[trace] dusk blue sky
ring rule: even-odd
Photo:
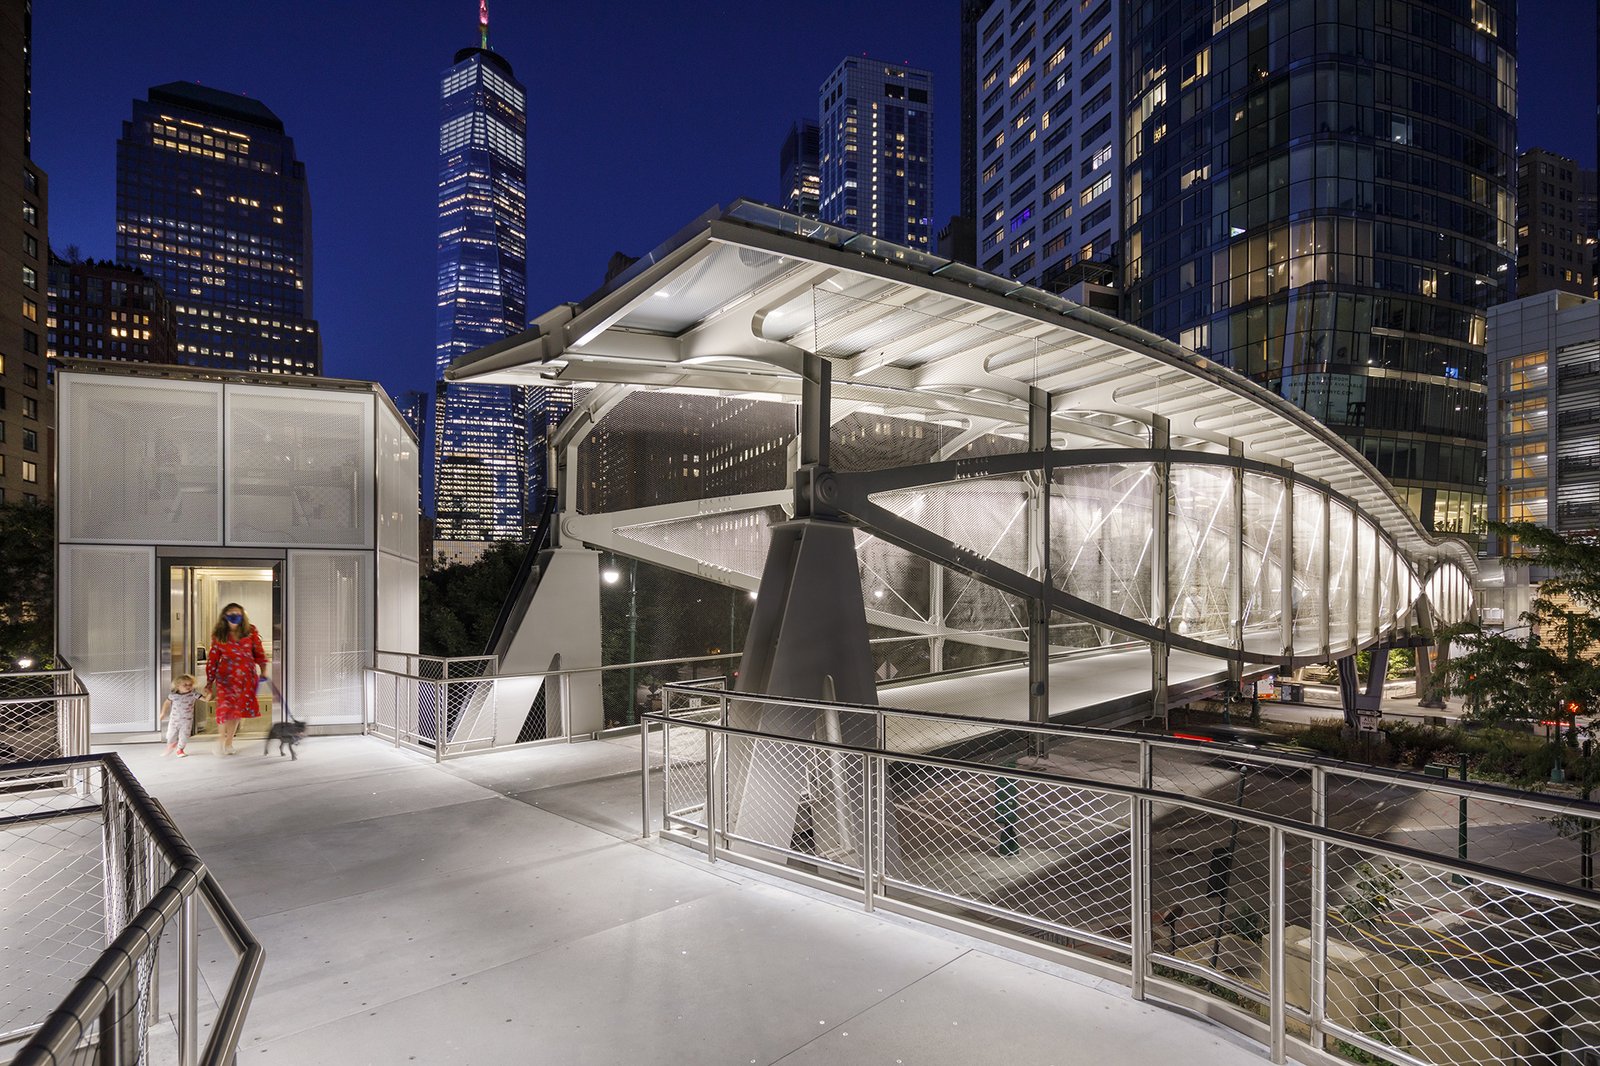
[[[189,80],[261,99],[283,119],[309,174],[314,214],[314,310],[323,327],[326,374],[380,380],[391,393],[428,386],[432,373],[438,77],[458,49],[476,42],[476,4],[470,0],[188,2],[148,0],[135,5],[53,0],[35,5],[33,157],[50,175],[50,243],[102,259],[114,255],[115,143],[134,99],[164,81]],[[958,2],[664,3],[490,2],[492,46],[510,60],[529,93],[529,317],[596,289],[612,250],[643,253],[714,203],[777,197],[777,150],[792,118],[816,113],[816,87],[844,55],[864,53],[931,69],[935,79],[935,217],[942,222],[958,206]],[[1519,51],[1522,146],[1538,144],[1595,166],[1595,0],[1522,0]]]

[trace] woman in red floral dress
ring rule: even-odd
[[[241,719],[260,717],[257,688],[268,660],[257,630],[249,621],[241,605],[229,602],[223,609],[213,633],[207,660],[206,698],[214,698],[223,755],[235,754],[233,743]]]

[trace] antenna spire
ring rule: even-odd
[[[487,8],[487,0],[479,0],[479,25],[482,50],[489,50],[488,30],[489,22]]]

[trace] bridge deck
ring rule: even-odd
[[[1152,665],[1148,646],[1107,648],[1056,660],[1050,670],[1049,714],[1055,721],[1080,725],[1115,726],[1149,715]],[[1025,721],[1028,713],[1026,663],[926,680],[912,680],[896,685],[880,686],[879,699],[884,705],[937,712]],[[1172,651],[1169,662],[1169,702],[1181,702],[1220,688],[1228,677],[1225,660],[1182,651]]]
[[[1258,1066],[1261,1052],[1227,1031],[1130,999],[1123,989],[918,923],[807,894],[669,845],[638,842],[638,740],[630,738],[485,755],[436,766],[367,738],[312,738],[296,763],[250,750],[222,759],[200,738],[188,760],[162,760],[157,745],[118,748],[145,786],[165,804],[266,945],[266,969],[244,1032],[241,1061],[306,1065],[374,1062],[911,1063],[1185,1062],[1185,1066]],[[206,1001],[213,1006],[229,955],[202,933]]]

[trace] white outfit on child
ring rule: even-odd
[[[200,691],[192,690],[186,693],[175,691],[169,693],[170,708],[167,735],[168,743],[182,749],[193,732],[195,705],[200,697]]]

